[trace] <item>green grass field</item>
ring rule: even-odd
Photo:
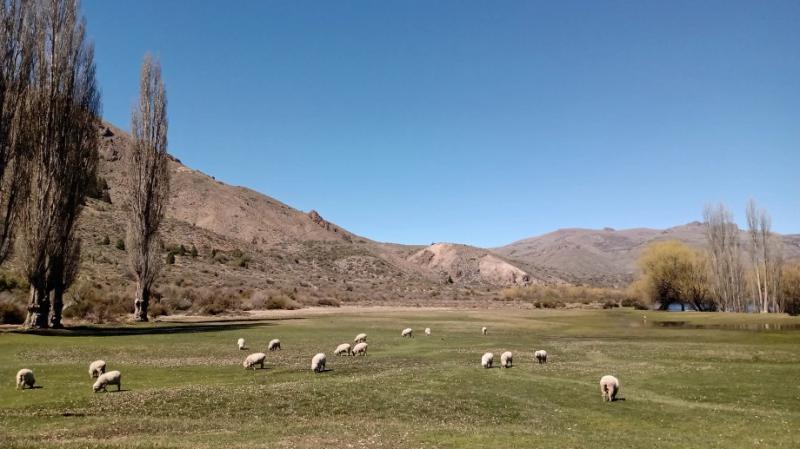
[[[601,311],[420,311],[344,313],[303,318],[240,323],[157,324],[140,327],[85,329],[50,336],[0,332],[0,448],[84,447],[281,448],[325,447],[330,448],[468,448],[795,448],[800,447],[800,330],[739,331],[725,326],[760,323],[798,326],[800,319],[774,316],[646,312],[623,310]],[[93,359],[106,359],[109,370],[122,370],[123,392],[93,393],[87,369]],[[263,351],[271,338],[281,338],[283,351],[268,354],[267,370],[246,371],[240,364],[248,352]],[[363,331],[369,333],[368,357],[333,357],[334,348]],[[621,379],[621,401],[602,403],[598,379],[609,372]],[[496,364],[505,349],[515,352],[513,369],[481,369],[480,358],[485,351],[494,351]],[[34,370],[40,389],[15,391],[14,373],[25,366]],[[326,352],[330,371],[316,375],[310,371],[310,358],[317,352]],[[654,321],[681,320],[711,328],[659,327]],[[548,365],[534,365],[531,352],[540,348],[549,351]],[[399,333],[405,327],[415,328],[416,338],[403,340]],[[252,351],[238,351],[235,340],[245,337]],[[487,337],[479,334],[482,325],[490,327]],[[432,327],[433,335],[425,338],[423,328]]]

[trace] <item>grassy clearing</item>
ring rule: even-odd
[[[758,332],[726,329],[665,328],[649,324],[655,321],[678,319],[696,324],[730,325],[767,321],[798,324],[795,318],[724,314],[676,314],[622,310],[598,311],[421,311],[415,312],[378,312],[363,314],[338,314],[252,323],[160,324],[131,328],[46,335],[0,333],[0,444],[3,448],[168,447],[194,448],[239,447],[371,447],[704,448],[800,448],[799,330]],[[123,393],[92,394],[87,363],[99,357],[123,373]],[[243,336],[253,351],[263,351],[270,338],[281,338],[283,351],[268,354],[268,370],[245,371],[240,364],[247,352],[236,350],[236,338]],[[333,348],[363,331],[369,334],[368,357],[333,357]],[[601,402],[597,380],[608,372],[620,378],[624,400],[611,404]],[[480,369],[479,358],[487,349],[497,356],[506,349],[515,352],[514,369]],[[21,366],[32,368],[42,389],[14,391],[13,376]],[[327,352],[330,371],[315,376],[310,370],[310,358],[318,351]],[[532,352],[540,347],[549,350],[550,364],[533,365]],[[413,340],[399,337],[403,327],[413,327],[418,335]],[[480,326],[489,326],[489,336],[480,336]],[[433,329],[432,337],[421,335],[425,326]]]

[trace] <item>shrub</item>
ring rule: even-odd
[[[619,304],[617,302],[609,300],[607,300],[603,302],[603,309],[610,309],[614,308],[619,307]]]
[[[8,298],[5,297],[0,300],[0,324],[22,324],[26,317],[26,312],[24,307],[12,298],[8,297]]]
[[[103,245],[110,245],[110,239],[108,235],[107,235],[101,240],[100,244]]]
[[[193,244],[190,251],[190,254],[192,258],[197,258],[198,256],[198,251],[195,245]]]
[[[502,297],[497,300],[513,301],[515,300],[532,303],[536,308],[559,308],[571,304],[599,304],[603,305],[612,303],[616,306],[626,299],[631,298],[630,293],[621,289],[558,285],[559,286],[550,286],[532,285],[534,286],[509,288],[502,290]]]
[[[9,291],[19,289],[27,289],[27,282],[23,279],[18,277],[12,273],[4,272],[0,274],[0,292],[5,291]]]
[[[166,257],[166,264],[171,265],[173,265],[175,262],[175,255],[173,252],[169,252]]]
[[[210,296],[203,296],[199,298],[193,303],[192,308],[199,313],[205,315],[217,315],[233,311],[240,309],[241,303],[233,298],[222,295],[212,295]]]
[[[281,309],[288,310],[294,310],[300,308],[300,305],[295,301],[287,296],[283,295],[276,296],[271,296],[267,299],[266,304],[266,308],[269,310]]]
[[[70,290],[67,295],[65,307],[63,313],[65,318],[89,321],[96,324],[118,321],[121,317],[133,313],[133,301],[124,292],[122,296],[115,294],[106,295],[98,288],[87,283],[81,283]]]
[[[149,307],[148,312],[151,317],[165,316],[170,315],[170,311],[167,305],[161,301],[150,303]]]
[[[316,305],[321,306],[340,307],[340,303],[338,300],[331,298],[321,298],[316,301]]]
[[[638,298],[632,297],[626,297],[620,303],[622,307],[632,307],[637,310],[648,310],[649,306],[645,302]]]
[[[120,250],[124,251],[126,247],[125,248],[125,243],[123,239],[121,238],[119,238],[116,243],[116,247],[119,251]]]

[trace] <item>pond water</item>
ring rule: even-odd
[[[679,321],[671,320],[669,321],[656,321],[646,322],[646,325],[653,327],[674,328],[699,329],[722,329],[735,330],[758,331],[800,331],[800,323],[725,323],[705,324],[693,323],[685,321]]]

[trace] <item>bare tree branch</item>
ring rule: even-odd
[[[125,201],[128,208],[128,220],[127,245],[131,270],[137,279],[134,319],[138,321],[147,321],[147,313],[151,288],[162,266],[157,243],[158,231],[164,216],[165,207],[168,203],[170,184],[167,147],[167,100],[159,63],[147,54],[142,65],[140,81],[140,98],[132,113],[132,143],[127,155],[125,190]]]

